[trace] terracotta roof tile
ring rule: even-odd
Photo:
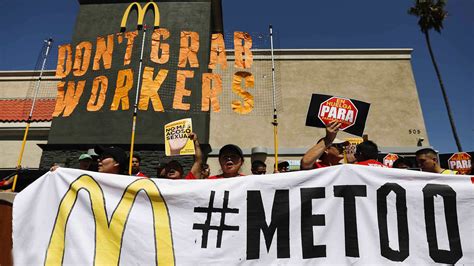
[[[27,122],[28,117],[31,107],[33,100],[31,99],[0,99],[0,122]],[[55,99],[37,99],[35,105],[32,118],[32,122],[39,122],[52,121],[52,114],[54,110],[56,101]]]

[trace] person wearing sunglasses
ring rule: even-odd
[[[127,166],[127,156],[125,152],[122,148],[113,146],[107,147],[98,146],[93,150],[99,155],[98,164],[98,171],[102,173],[121,174],[126,174]]]
[[[341,164],[341,162],[344,158],[344,147],[348,145],[349,142],[337,139],[336,137],[340,127],[341,123],[334,120],[327,124],[326,130],[326,137],[319,139],[317,143],[306,152],[301,160],[301,170],[307,170],[331,166]]]

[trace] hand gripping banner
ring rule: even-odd
[[[14,262],[18,265],[47,265],[70,264],[101,265],[105,264],[136,265],[252,265],[287,264],[291,265],[338,264],[469,264],[474,261],[474,186],[470,176],[433,174],[407,170],[369,167],[354,165],[342,165],[321,169],[260,176],[247,176],[217,180],[182,180],[144,179],[61,168],[54,172],[48,173],[17,195],[14,203],[13,222]]]

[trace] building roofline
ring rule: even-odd
[[[25,81],[38,80],[39,75],[41,71],[29,70],[0,70],[0,81]],[[56,70],[44,70],[43,73],[42,80],[60,80],[60,78],[56,77],[55,74]]]
[[[380,54],[410,54],[414,50],[411,48],[332,48],[324,49],[302,48],[290,48],[286,49],[274,49],[274,52],[282,54],[287,53],[300,53],[323,54],[332,53],[343,54],[375,54],[373,53]],[[270,51],[270,49],[254,49],[251,51]],[[227,51],[233,51],[232,49]]]
[[[17,76],[25,76],[23,77],[38,76],[40,72],[41,71],[30,70],[0,70],[0,77],[7,76],[14,74]],[[43,76],[55,76],[55,70],[44,70],[43,72]]]
[[[371,60],[375,59],[380,60],[410,60],[413,49],[411,48],[355,48],[353,49],[346,48],[342,49],[274,49],[274,55],[276,60]],[[270,49],[253,49],[252,52],[255,59],[262,59],[260,60],[270,59]],[[234,50],[228,49],[226,52],[229,59],[233,59]]]

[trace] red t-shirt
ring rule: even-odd
[[[223,174],[218,175],[210,176],[209,175],[208,179],[217,179],[224,178]],[[244,176],[244,175],[239,173],[238,176]]]
[[[141,177],[148,178],[144,173],[140,172],[138,172],[135,176]]]
[[[388,167],[381,163],[375,160],[371,159],[369,160],[368,160],[360,162],[356,162],[355,164],[360,165],[371,166],[375,167],[379,167],[388,168]]]
[[[190,172],[185,176],[185,179],[189,179],[187,180],[192,179],[197,179],[197,177],[192,174],[194,173]]]
[[[313,169],[323,168],[325,167],[329,167],[329,166],[324,164],[321,162],[315,162],[313,165]]]

